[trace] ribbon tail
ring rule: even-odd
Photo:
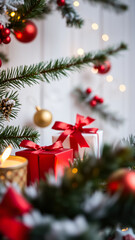
[[[78,151],[78,142],[77,142],[75,137],[72,135],[70,135],[70,145],[71,149],[75,150],[73,152],[73,157],[75,158],[79,156]]]
[[[67,136],[72,134],[73,132],[73,130],[69,129],[66,130],[62,133],[61,134],[58,138],[57,141],[61,141],[63,144],[64,140],[68,137]]]
[[[83,136],[82,136],[81,132],[77,131],[73,133],[73,135],[76,140],[80,146],[81,147],[88,147],[89,148],[90,147]]]

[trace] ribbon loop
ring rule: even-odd
[[[19,146],[22,147],[37,151],[37,150],[52,151],[56,150],[63,149],[62,143],[61,141],[57,141],[57,142],[49,146],[40,146],[31,141],[27,140],[23,140]]]

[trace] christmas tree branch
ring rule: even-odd
[[[23,127],[25,128],[20,129],[20,127],[8,126],[3,129],[4,128],[1,128],[0,133],[0,151],[1,151],[10,144],[15,148],[19,146],[20,142],[25,139],[27,140],[36,141],[39,139],[39,133],[35,130],[28,127]]]
[[[97,4],[101,4],[104,5],[102,6],[106,8],[110,7],[114,9],[115,11],[119,13],[119,12],[123,12],[127,10],[128,9],[128,5],[123,3],[120,2],[122,1],[116,0],[88,0],[89,2],[95,4],[93,3]]]
[[[67,3],[65,3],[65,5],[61,7],[57,7],[57,10],[61,11],[62,17],[65,18],[66,18],[66,22],[67,26],[71,26],[70,27],[74,26],[80,28],[81,28],[84,22],[84,20],[77,14],[75,10],[72,6],[71,4]]]
[[[90,53],[86,54],[82,57],[73,57],[70,59],[67,58],[59,60],[59,59],[45,63],[42,62],[38,64],[34,65],[26,66],[22,66],[1,71],[0,80],[0,88],[6,87],[10,88],[15,87],[19,88],[24,86],[26,84],[30,86],[34,84],[39,82],[39,80],[42,81],[50,82],[50,78],[54,80],[58,79],[62,76],[68,76],[67,72],[69,71],[73,71],[81,69],[84,65],[88,65],[91,63],[103,62],[105,60],[110,56],[115,54],[120,51],[123,50],[127,49],[126,45],[122,43],[118,47],[114,47],[106,49],[97,53]]]
[[[90,101],[91,101],[93,97],[90,96],[84,91],[79,88],[76,88],[73,93],[74,97],[75,95],[79,101],[84,103],[87,108],[88,106],[89,110],[90,110],[98,114],[99,114],[99,115],[102,119],[107,121],[111,123],[114,127],[121,125],[123,123],[123,119],[117,116],[119,115],[115,112],[112,112],[108,111],[108,106],[104,104],[98,104],[94,106],[92,106],[90,105]]]

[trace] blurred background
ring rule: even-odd
[[[71,73],[68,78],[63,77],[58,81],[51,82],[51,84],[45,83],[41,83],[30,88],[26,87],[20,91],[20,101],[22,106],[17,119],[8,123],[15,125],[26,126],[26,125],[35,127],[41,133],[40,142],[41,145],[50,145],[52,136],[55,131],[50,129],[56,120],[71,123],[75,122],[76,113],[77,113],[97,119],[92,125],[104,130],[104,141],[114,143],[122,138],[135,133],[135,122],[134,103],[135,99],[134,92],[135,87],[134,78],[135,36],[135,0],[124,1],[129,5],[129,10],[124,13],[118,14],[114,11],[104,9],[100,6],[91,5],[84,1],[79,0],[73,3],[76,9],[84,19],[85,23],[82,29],[66,28],[65,20],[61,21],[61,15],[55,11],[45,19],[41,21],[35,21],[38,31],[37,37],[33,42],[25,44],[17,41],[12,34],[12,42],[8,45],[4,45],[3,50],[8,56],[10,60],[7,64],[3,64],[2,69],[13,66],[23,65],[27,65],[61,57],[74,56],[86,52],[98,50],[124,42],[128,44],[128,51],[122,52],[116,56],[110,58],[112,66],[111,71],[104,75],[94,74],[91,68],[87,67],[77,73]],[[105,103],[108,105],[110,111],[114,111],[126,120],[120,127],[115,127],[103,120],[96,114],[87,109],[74,98],[71,92],[78,86],[85,90],[87,87],[91,87],[94,93],[104,98]],[[39,128],[34,125],[33,120],[36,105],[49,110],[53,115],[53,120],[51,125],[45,128]],[[92,29],[92,23],[97,23],[98,29]],[[107,35],[103,41],[103,34]],[[108,75],[113,76],[108,78]]]

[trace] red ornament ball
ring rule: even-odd
[[[89,94],[93,91],[92,90],[91,88],[87,88],[86,91],[87,94]]]
[[[4,28],[4,27],[1,23],[0,26],[0,45],[2,43],[6,44],[10,43],[11,39],[9,35],[10,35],[10,29],[6,28]]]
[[[2,65],[2,60],[0,58],[0,68]]]
[[[92,99],[89,103],[91,107],[95,107],[97,105],[97,101],[93,100]]]
[[[108,182],[108,187],[107,185],[108,191],[112,194],[113,194],[119,191],[124,195],[132,193],[133,194],[135,194],[135,171],[131,171],[127,169],[121,169],[119,170],[118,170],[111,175]]]
[[[27,21],[26,21],[24,29],[21,31],[14,31],[16,39],[21,42],[26,43],[33,41],[37,35],[37,29],[36,25],[31,21],[29,20]]]
[[[11,39],[8,35],[7,37],[3,39],[3,43],[6,44],[10,43]]]
[[[94,100],[98,102],[100,98],[96,95],[95,95],[93,99]]]
[[[105,61],[103,64],[99,65],[93,67],[96,69],[97,69],[99,74],[104,74],[108,73],[111,68],[111,64],[109,60]]]
[[[103,104],[104,103],[104,99],[103,98],[99,98],[97,101],[99,102],[97,103]]]
[[[65,5],[65,0],[57,0],[57,5],[61,7]]]
[[[2,36],[5,38],[10,35],[10,29],[6,28],[5,27],[2,31]]]

